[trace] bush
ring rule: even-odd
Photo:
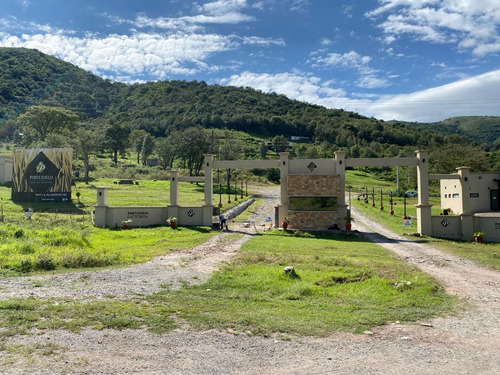
[[[66,268],[87,268],[108,266],[113,264],[113,259],[107,256],[102,257],[86,252],[79,252],[77,253],[70,253],[64,254],[61,260],[62,266]]]
[[[43,253],[38,255],[38,257],[35,262],[35,269],[40,270],[47,270],[45,271],[53,270],[56,268],[51,254],[47,253]]]
[[[16,268],[15,266],[15,270],[20,272],[24,272],[24,273],[32,271],[33,267],[33,265],[31,259],[27,258],[26,259],[22,259],[20,263]]]

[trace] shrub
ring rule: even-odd
[[[24,259],[23,258],[17,267],[15,267],[15,270],[20,272],[24,272],[24,273],[32,271],[33,267],[33,265],[31,259],[27,258]]]
[[[51,254],[47,253],[43,253],[38,255],[38,257],[35,262],[35,269],[40,270],[47,270],[45,271],[53,270],[56,268]]]

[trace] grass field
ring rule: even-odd
[[[256,236],[245,244],[239,256],[231,263],[224,266],[205,283],[199,286],[187,286],[179,290],[168,290],[152,296],[122,301],[117,300],[81,302],[66,300],[41,301],[36,299],[0,301],[0,323],[4,336],[26,332],[34,328],[43,330],[57,328],[77,330],[87,327],[98,329],[146,328],[155,332],[166,332],[181,325],[195,329],[223,328],[264,336],[276,333],[285,338],[298,335],[323,337],[339,331],[360,333],[371,327],[393,321],[412,322],[456,311],[457,301],[444,293],[439,285],[429,276],[397,259],[387,251],[357,236],[343,236],[282,233],[276,231]],[[282,269],[291,264],[296,272],[290,276],[286,275]]]

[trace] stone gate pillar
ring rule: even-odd
[[[274,223],[276,227],[279,227],[284,220],[288,215],[289,196],[288,193],[288,184],[289,162],[289,152],[281,152],[280,155],[280,160],[279,164],[280,168],[280,195],[279,216],[278,223]]]
[[[95,226],[101,228],[105,228],[107,224],[107,217],[108,199],[107,194],[108,196],[108,187],[101,186],[97,188],[97,203],[95,207]]]
[[[417,210],[417,230],[420,235],[432,235],[431,209],[432,205],[429,204],[429,185],[428,158],[428,151],[418,150],[416,152],[416,156],[418,160],[417,168],[418,200],[418,204],[415,206]]]
[[[205,163],[204,167],[205,177],[204,198],[203,215],[203,225],[212,226],[213,204],[213,166],[214,154],[205,154]]]
[[[338,198],[338,209],[341,213],[342,217],[347,217],[347,207],[345,195],[345,187],[346,189],[345,182],[346,182],[345,177],[345,159],[346,151],[336,151],[335,153],[336,169],[336,173],[339,174],[341,183],[340,194]],[[339,226],[343,223],[339,223],[338,222]]]
[[[170,203],[168,206],[168,214],[167,212],[168,217],[174,217],[178,218],[179,200],[178,188],[179,184],[179,172],[176,170],[172,170],[170,173]],[[178,224],[181,224],[178,220]]]

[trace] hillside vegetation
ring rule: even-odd
[[[430,124],[386,122],[341,109],[330,109],[289,99],[283,95],[269,94],[250,88],[210,85],[202,81],[165,81],[129,85],[102,79],[73,65],[34,50],[9,48],[0,48],[0,138],[11,139],[22,130],[18,117],[33,106],[61,107],[73,111],[80,119],[80,129],[115,127],[115,138],[119,127],[125,128],[128,133],[134,130],[141,130],[141,138],[146,133],[157,140],[194,126],[209,129],[222,129],[244,132],[262,140],[270,140],[277,135],[309,137],[310,142],[292,149],[292,157],[332,157],[335,150],[347,150],[347,157],[387,157],[412,155],[417,148],[440,152],[454,149],[452,165],[462,165],[474,155],[478,161],[473,169],[489,169],[500,167],[498,154],[499,118],[481,117],[448,119],[442,123]],[[71,144],[60,138],[51,140],[31,138],[29,145],[19,138],[14,140],[23,146]],[[93,152],[109,151],[117,155],[118,149],[102,143]],[[443,172],[445,167],[435,167],[436,171]],[[237,153],[245,156],[242,147]],[[433,158],[438,164],[442,157]],[[166,150],[171,145],[163,145]]]

